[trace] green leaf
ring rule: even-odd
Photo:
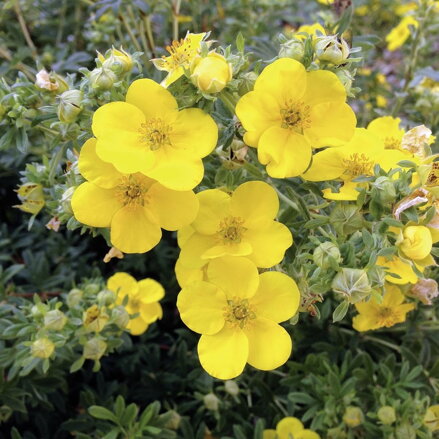
[[[82,368],[83,365],[85,361],[85,359],[84,357],[80,357],[71,365],[70,369],[70,373],[73,373],[77,371]]]
[[[121,424],[128,427],[133,423],[137,416],[139,411],[139,409],[136,404],[132,403],[126,407],[125,411],[120,419],[121,420]]]
[[[244,53],[245,45],[245,40],[241,32],[239,32],[236,38],[236,46],[239,52]]]
[[[332,316],[333,320],[334,323],[339,321],[343,319],[345,316],[349,308],[349,302],[345,301],[344,301],[340,303],[334,311]]]
[[[94,417],[98,419],[105,420],[109,420],[113,422],[118,425],[119,425],[119,421],[115,415],[109,410],[104,407],[100,406],[90,406],[88,410],[89,414]]]

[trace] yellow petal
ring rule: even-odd
[[[383,116],[375,119],[371,121],[367,127],[367,130],[372,132],[383,140],[391,138],[396,140],[401,141],[404,134],[404,130],[399,127],[401,122],[401,118],[396,118],[389,116]]]
[[[304,136],[283,128],[277,127],[271,127],[264,132],[260,139],[258,147],[258,157],[260,162],[267,165],[267,172],[271,177],[278,178],[285,178],[297,176],[303,173],[308,167],[311,161],[312,151],[310,145]]]
[[[111,225],[111,244],[124,253],[143,253],[148,251],[157,245],[161,238],[161,230],[158,224],[151,221],[151,217],[143,207],[135,207],[125,206],[118,211],[113,217]]]
[[[395,256],[390,260],[388,260],[384,257],[380,256],[377,259],[376,265],[383,267],[387,267],[386,271],[400,276],[400,278],[396,278],[392,276],[388,275],[384,278],[389,282],[400,285],[408,283],[416,283],[418,278],[410,264],[405,262],[396,256]]]
[[[206,263],[206,260],[220,257],[229,255],[232,256],[246,256],[252,254],[252,247],[250,243],[246,241],[241,241],[243,242],[226,245],[215,245],[211,247],[202,254],[201,257]]]
[[[130,331],[131,335],[136,335],[134,336],[140,335],[146,331],[148,327],[148,325],[140,316],[138,317],[130,320],[126,327],[126,328]]]
[[[349,141],[354,134],[356,123],[356,116],[350,106],[345,103],[337,102],[327,102],[312,107],[310,113],[311,124],[309,128],[304,129],[305,136],[314,148],[329,146],[340,146]]]
[[[291,354],[292,348],[292,343],[291,338],[285,329],[273,321],[263,318],[258,317],[250,322],[243,330],[248,339],[248,344],[249,348],[248,355],[248,363],[257,369],[266,370],[271,370],[281,366],[287,361]]]
[[[344,173],[343,159],[345,158],[345,148],[341,147],[339,148],[328,148],[313,155],[311,165],[307,171],[302,176],[305,180],[312,181],[325,181],[337,179]]]
[[[201,159],[190,157],[186,152],[175,150],[170,147],[163,147],[155,151],[156,159],[155,165],[143,173],[148,176],[156,180],[168,189],[179,191],[187,191],[191,190],[201,182],[204,174],[204,167]]]
[[[277,215],[279,208],[279,201],[276,192],[271,186],[264,182],[260,181],[252,181],[241,184],[234,192],[231,198],[231,215],[244,219],[244,228],[253,229],[268,226]]]
[[[89,181],[102,188],[108,189],[116,186],[122,175],[112,164],[102,161],[96,153],[96,138],[92,138],[87,140],[81,148],[78,164],[79,171],[84,178]]]
[[[215,285],[204,281],[199,281],[191,284],[183,288],[180,292],[177,299],[177,305],[182,321],[192,330],[197,333],[210,335],[218,333],[223,327],[225,323],[224,316],[224,309],[227,305],[227,300],[224,292]]]
[[[257,230],[247,230],[245,233],[245,240],[250,243],[253,252],[247,256],[259,267],[264,268],[269,268],[281,262],[287,249],[292,245],[293,241],[292,235],[289,229],[281,223],[274,221],[272,221],[268,227]]]
[[[279,439],[275,430],[271,429],[267,429],[263,431],[263,435],[262,439]]]
[[[280,439],[287,438],[291,435],[295,436],[297,434],[303,431],[304,427],[301,421],[294,417],[286,417],[279,421],[276,427],[277,432],[280,437]]]
[[[197,197],[199,201],[199,207],[198,214],[192,225],[195,230],[201,234],[212,235],[216,233],[219,229],[219,225],[222,218],[229,215],[230,196],[225,192],[218,189],[210,189],[198,193]]]
[[[180,249],[193,234],[195,231],[191,224],[182,228],[178,231],[177,236],[177,242]]]
[[[372,316],[362,314],[358,314],[360,315],[355,316],[352,321],[352,325],[354,329],[360,332],[363,332],[371,330],[378,329],[379,325],[376,319]]]
[[[190,224],[195,218],[197,214],[199,202],[195,194],[191,191],[176,191],[168,189],[159,183],[155,183],[148,191],[148,195],[150,202],[151,209],[157,217],[162,228],[168,230],[174,231]]]
[[[403,235],[404,239],[399,246],[400,250],[409,258],[415,260],[421,260],[425,258],[430,254],[432,247],[432,237],[430,231],[427,227],[423,226],[408,226],[404,228]]]
[[[220,258],[214,259],[209,263],[207,270],[207,275],[208,281],[216,285],[224,291],[228,299],[232,299],[233,297],[246,298],[252,297],[255,293],[259,284],[259,275],[256,266],[249,260],[243,257],[229,256],[225,256]]]
[[[320,435],[313,431],[306,429],[307,430],[303,430],[296,435],[297,437],[297,439],[320,439]]]
[[[307,80],[306,71],[303,65],[299,62],[290,58],[281,58],[268,65],[261,73],[255,83],[254,90],[258,92],[268,93],[273,96],[282,107],[286,101],[298,101],[303,97],[307,84]]]
[[[208,262],[201,257],[206,251],[215,246],[216,242],[215,237],[210,236],[202,235],[198,233],[193,233],[189,239],[185,243],[182,247],[180,255],[181,262],[185,267],[190,268],[200,268]]]
[[[111,223],[112,219],[115,214],[122,206],[115,195],[114,189],[103,189],[89,182],[85,182],[75,189],[74,193],[71,200],[71,204],[74,215],[77,220],[82,223],[94,227],[109,227]]]
[[[326,199],[335,200],[341,200],[352,201],[357,200],[359,193],[356,189],[357,187],[361,187],[359,183],[347,181],[339,188],[339,192],[333,192],[328,188],[323,190],[323,195]]]
[[[198,353],[200,362],[203,368],[212,376],[219,379],[225,380],[234,378],[241,374],[245,366],[248,355],[248,340],[244,333],[239,329],[233,329],[226,326],[215,335],[202,335],[198,344]]]
[[[159,303],[155,302],[156,303],[141,304],[139,308],[140,316],[147,324],[152,323],[161,318],[163,314],[162,309]]]
[[[327,102],[336,102],[340,103],[346,101],[346,92],[344,87],[340,80],[334,73],[327,70],[318,70],[314,71],[310,71],[306,73],[307,77],[307,86],[306,91],[302,99],[305,104],[311,106]]]
[[[255,313],[258,317],[262,317],[278,323],[285,321],[293,317],[296,313],[298,309],[300,301],[300,294],[296,282],[286,274],[273,271],[269,271],[262,273],[259,277],[259,287],[256,293],[251,300],[251,304],[255,309]]]
[[[170,92],[163,87],[161,85],[150,79],[140,79],[133,82],[128,89],[126,97],[126,102],[135,106],[143,112],[144,118],[148,119],[155,118],[160,118],[167,121],[173,122],[177,116],[178,112],[178,106],[177,102]]]
[[[138,282],[138,293],[137,295],[139,299],[143,304],[147,304],[159,301],[164,297],[165,293],[163,286],[158,282],[153,279],[148,278],[142,280]]]
[[[107,280],[107,288],[117,294],[121,300],[121,302],[126,295],[131,296],[136,295],[139,289],[137,281],[133,277],[127,273],[123,272],[116,273]]]
[[[257,147],[259,139],[263,132],[268,128],[272,126],[281,126],[281,118],[280,107],[275,98],[268,93],[263,91],[251,91],[240,98],[235,109],[236,114],[243,126],[247,131],[244,138],[245,143],[253,147]]]
[[[176,81],[182,76],[184,75],[184,69],[181,67],[177,67],[176,69],[171,71],[163,80],[161,83],[162,86],[167,88],[170,85]]]
[[[195,158],[202,158],[210,154],[216,146],[218,138],[218,127],[212,117],[200,109],[196,108],[191,108],[180,111],[176,120],[173,125],[170,138],[173,148],[182,149],[186,151]]]
[[[175,273],[178,284],[182,288],[188,285],[193,282],[204,280],[204,271],[203,267],[201,268],[189,268],[183,265],[180,258],[176,261],[175,269]]]

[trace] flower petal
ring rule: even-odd
[[[183,149],[190,153],[195,158],[202,158],[210,154],[216,146],[218,138],[218,127],[213,118],[202,110],[197,108],[183,109],[179,112],[176,120],[173,125],[170,140],[174,148],[179,149]]]
[[[203,253],[216,245],[216,241],[214,237],[210,236],[202,235],[198,233],[193,233],[187,240],[181,248],[180,256],[181,262],[185,267],[190,268],[200,268],[208,262],[202,258]]]
[[[402,304],[404,301],[405,295],[401,292],[400,288],[395,285],[386,284],[384,298],[381,306],[395,307]]]
[[[96,153],[96,138],[89,138],[84,144],[81,149],[78,163],[78,167],[81,174],[85,179],[102,188],[108,189],[116,186],[122,174],[116,170],[116,168],[110,163],[105,162],[100,159]]]
[[[257,267],[265,268],[269,268],[281,262],[287,249],[292,245],[293,241],[292,235],[289,229],[283,224],[273,220],[268,227],[258,230],[247,230],[245,233],[245,240],[250,243],[253,252],[247,257],[255,263]]]
[[[139,308],[140,316],[146,323],[152,323],[156,321],[157,319],[161,319],[163,314],[163,312],[161,306],[158,302],[154,302],[154,303],[145,304],[141,304]]]
[[[259,277],[259,287],[251,302],[255,309],[255,313],[258,317],[262,317],[278,323],[288,320],[294,316],[298,309],[300,301],[300,293],[296,283],[293,279],[284,273],[272,271],[263,272]]]
[[[127,325],[126,328],[130,331],[131,335],[135,336],[140,335],[146,331],[149,325],[139,316],[139,317],[130,320]]]
[[[264,132],[259,140],[258,149],[258,157],[260,162],[267,165],[267,171],[270,176],[276,178],[285,178],[297,176],[303,173],[308,167],[311,161],[312,151],[310,144],[305,137],[290,130],[278,127],[271,127]]]
[[[127,295],[131,297],[132,296],[136,295],[139,289],[137,281],[133,277],[127,273],[123,272],[117,272],[107,280],[107,288],[117,294],[118,298],[122,299]]]
[[[304,95],[302,99],[305,104],[312,107],[319,104],[327,102],[336,102],[338,103],[345,102],[346,98],[346,91],[342,83],[334,73],[327,70],[317,70],[315,71],[310,71],[306,73],[307,77],[307,87]]]
[[[275,190],[267,183],[260,181],[252,181],[241,184],[234,192],[231,198],[231,212],[232,216],[242,217],[245,220],[244,227],[254,229],[266,226],[276,217],[279,209],[279,200]]]
[[[246,298],[254,296],[259,284],[259,276],[257,268],[251,261],[246,258],[233,256],[225,256],[220,258],[214,259],[209,263],[207,270],[207,275],[208,281],[216,285],[223,290],[228,299],[232,299],[233,297]]]
[[[243,330],[248,339],[249,350],[248,355],[248,363],[257,369],[266,370],[272,370],[282,365],[287,361],[291,354],[292,348],[292,343],[291,338],[285,329],[273,321],[263,318],[258,317],[245,327]]]
[[[289,438],[289,435],[293,436],[293,437],[304,430],[304,426],[300,420],[294,417],[286,417],[279,421],[276,427],[276,431],[281,439],[285,438],[285,439]]]
[[[163,286],[158,282],[153,279],[148,278],[138,281],[138,293],[137,295],[139,299],[143,304],[147,304],[156,302],[160,300],[164,297],[165,293]]]
[[[386,267],[386,272],[396,274],[400,277],[398,278],[388,275],[385,278],[388,282],[401,285],[409,283],[415,284],[417,282],[418,278],[411,265],[405,262],[396,256],[394,256],[391,260],[387,260],[384,256],[379,256],[375,264],[382,267]]]
[[[151,221],[151,215],[141,206],[137,207],[125,206],[118,211],[113,217],[111,224],[111,244],[125,253],[143,253],[148,251],[157,245],[161,238],[162,233],[159,225]]]
[[[311,165],[307,171],[302,176],[302,178],[308,181],[324,181],[337,179],[342,175],[345,170],[343,164],[343,160],[346,155],[346,148],[342,147],[337,148],[328,148],[313,155]]]
[[[191,284],[182,289],[179,294],[177,300],[177,305],[182,321],[192,330],[197,333],[210,335],[218,333],[223,327],[225,323],[224,316],[224,309],[227,305],[227,300],[223,291],[215,285],[209,282],[199,281]]]
[[[168,189],[159,183],[156,183],[152,185],[147,194],[150,198],[151,209],[158,218],[162,228],[171,231],[177,230],[190,224],[195,218],[197,214],[199,202],[195,194],[191,191],[177,191]]]
[[[250,243],[246,241],[241,242],[228,245],[215,245],[211,247],[207,250],[201,255],[202,260],[206,261],[206,260],[220,257],[229,255],[232,256],[246,256],[252,254],[252,247]]]
[[[248,355],[248,340],[244,333],[239,329],[235,329],[225,326],[222,330],[214,335],[202,335],[198,344],[198,353],[200,362],[203,368],[212,376],[219,379],[225,380],[234,378],[241,374],[245,366]]]
[[[173,122],[177,116],[178,109],[178,105],[176,100],[168,90],[151,79],[140,79],[133,82],[128,89],[126,97],[126,102],[135,106],[144,113],[144,119],[159,118]]]
[[[109,227],[111,223],[112,219],[115,214],[122,206],[116,197],[113,189],[103,189],[89,182],[85,182],[75,189],[74,193],[71,200],[71,204],[74,215],[77,220],[82,223],[94,227]]]
[[[180,258],[176,261],[175,269],[175,273],[178,284],[182,288],[188,285],[193,282],[205,280],[205,272],[204,267],[200,268],[189,268],[183,265]]]
[[[354,134],[356,123],[356,116],[350,106],[345,103],[337,102],[327,102],[315,106],[311,108],[310,115],[311,124],[310,128],[306,128],[304,131],[305,136],[314,148],[329,146],[340,146],[349,141]]]

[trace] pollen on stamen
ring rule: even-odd
[[[297,132],[302,133],[304,129],[310,128],[311,124],[310,111],[310,106],[305,104],[304,102],[294,102],[290,100],[286,102],[284,107],[280,110],[281,120],[281,127],[292,130]]]
[[[147,192],[147,187],[140,181],[133,176],[129,176],[127,177],[122,177],[116,189],[116,195],[120,202],[125,206],[143,206],[147,203],[148,199]]]
[[[244,233],[247,229],[243,225],[244,221],[242,218],[229,216],[225,218],[220,222],[218,231],[217,236],[222,244],[235,244],[240,243]]]
[[[372,175],[373,167],[373,161],[369,157],[362,153],[362,154],[358,153],[354,153],[348,158],[343,159],[342,163],[345,170],[344,174],[349,176],[353,178],[358,177],[362,175]]]
[[[151,151],[157,150],[167,145],[170,145],[170,135],[171,127],[167,124],[160,118],[153,118],[142,124],[139,128],[140,138],[139,140],[147,145]]]
[[[247,299],[242,299],[235,297],[228,301],[228,305],[224,308],[224,318],[229,327],[235,328],[239,328],[243,329],[250,321],[256,318],[254,310]]]

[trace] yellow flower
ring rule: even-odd
[[[16,192],[22,204],[13,206],[27,213],[35,215],[41,211],[45,204],[43,189],[42,185],[35,183],[29,182],[20,186]]]
[[[305,171],[310,164],[313,148],[325,146],[338,146],[350,140],[353,135],[356,122],[355,114],[345,102],[346,98],[345,88],[334,73],[321,70],[307,72],[301,62],[288,58],[281,58],[266,67],[255,82],[254,90],[246,94],[237,102],[236,113],[246,131],[244,141],[249,145],[258,148],[258,157],[260,162],[267,165],[267,171],[270,176],[277,178],[285,178],[299,175]]]
[[[377,95],[376,98],[376,105],[381,108],[385,108],[386,107],[388,102],[386,97],[385,97],[381,95]]]
[[[149,325],[162,317],[162,309],[158,301],[164,297],[164,290],[161,284],[154,280],[149,278],[141,280],[137,282],[129,273],[119,272],[109,278],[107,282],[107,288],[117,294],[116,305],[122,305],[126,296],[128,296],[128,301],[125,308],[130,315],[137,315],[135,318],[131,319],[126,327],[130,331],[132,335],[139,335],[145,332]]]
[[[275,190],[266,183],[257,181],[243,183],[230,195],[218,189],[214,189],[203,191],[197,194],[200,205],[198,214],[191,226],[193,230],[189,231],[183,230],[179,232],[190,236],[184,240],[179,240],[181,247],[180,259],[182,264],[188,268],[200,268],[212,259],[226,255],[235,256],[244,256],[255,263],[257,267],[268,268],[278,264],[283,258],[285,252],[292,244],[292,236],[290,230],[284,225],[274,220],[278,212],[279,206],[279,201]]]
[[[140,172],[147,176],[156,180],[169,189],[180,190],[190,190],[200,182],[204,173],[202,158],[208,155],[216,145],[218,134],[218,127],[211,117],[196,107],[179,111],[177,102],[170,92],[150,79],[141,79],[133,82],[127,91],[126,102],[114,102],[103,105],[94,113],[92,125],[93,132],[97,140],[96,150],[99,157],[106,162],[112,163],[119,172],[128,174]]]
[[[278,324],[289,319],[297,312],[300,296],[296,283],[284,273],[267,271],[260,275],[255,265],[246,258],[228,256],[211,261],[207,269],[207,281],[194,282],[182,289],[178,296],[177,303],[181,318],[188,327],[201,335],[198,345],[198,354],[202,367],[212,376],[224,380],[233,378],[241,374],[246,363],[262,370],[272,370],[284,364],[289,358],[292,348],[291,339],[287,331]]]
[[[161,228],[174,231],[190,223],[195,218],[198,208],[198,200],[192,191],[176,191],[168,189],[159,183],[139,173],[133,174],[123,174],[119,172],[109,163],[102,162],[96,154],[96,139],[89,139],[82,147],[79,159],[79,169],[81,173],[88,181],[76,188],[71,201],[72,209],[77,220],[92,227],[111,227],[111,244],[124,253],[143,253],[154,247],[161,240]]]
[[[384,327],[390,327],[405,321],[407,313],[415,308],[415,303],[403,303],[405,297],[398,287],[394,285],[386,285],[385,292],[382,303],[378,303],[376,299],[374,298],[367,302],[356,303],[355,306],[359,314],[353,318],[353,328],[360,332],[378,329]]]
[[[319,3],[327,5],[330,5],[334,3],[334,0],[317,0]]]
[[[375,119],[371,121],[367,127],[367,130],[374,134],[382,140],[384,141],[384,145],[386,149],[392,149],[401,150],[401,145],[402,139],[404,135],[404,130],[400,128],[401,119],[388,116],[384,116]]]
[[[411,26],[416,28],[419,24],[415,18],[411,16],[405,16],[396,27],[394,27],[386,37],[387,47],[388,51],[393,51],[401,47],[406,41],[409,37],[411,33]]]
[[[400,277],[394,277],[389,274],[385,276],[386,281],[396,284],[401,285],[409,283],[414,284],[417,282],[418,278],[412,267],[410,263],[400,258],[396,254],[391,258],[387,260],[384,256],[380,256],[377,258],[376,265],[385,268],[386,272],[389,273],[395,274]]]
[[[42,337],[34,341],[31,346],[31,355],[36,358],[46,359],[50,357],[53,353],[55,349],[55,345],[51,340],[46,337]]]
[[[167,46],[166,49],[170,55],[166,57],[165,56],[151,60],[157,69],[168,72],[168,74],[162,82],[163,86],[167,87],[181,77],[190,66],[192,61],[200,52],[201,43],[205,37],[206,33],[193,34],[188,32],[185,37],[185,38],[178,41],[173,41],[170,46]],[[207,41],[206,44],[210,44]]]
[[[428,257],[431,251],[433,242],[430,230],[424,226],[406,226],[402,232],[402,240],[398,246],[405,256],[413,261],[422,260]]]
[[[439,431],[439,404],[428,407],[427,411],[424,417],[424,425],[426,425],[429,430],[433,432],[438,431]]]
[[[217,93],[224,89],[227,84],[232,78],[233,73],[231,64],[221,55],[211,51],[207,56],[203,57],[200,56],[194,59],[191,66],[191,74],[190,78],[200,91],[207,93]]]
[[[373,175],[373,168],[378,163],[385,171],[389,171],[393,167],[397,167],[397,163],[406,158],[403,152],[394,150],[385,150],[383,141],[369,131],[363,128],[357,128],[351,141],[342,147],[334,148],[328,148],[314,155],[312,164],[306,173],[301,176],[306,180],[313,181],[323,181],[339,179],[343,180],[343,185],[338,193],[332,192],[331,189],[323,189],[324,197],[333,200],[357,200],[359,192],[355,189],[361,187],[368,183],[360,183],[352,181],[360,176],[369,176]]]
[[[100,308],[95,304],[87,308],[83,313],[83,324],[85,329],[89,332],[97,332],[95,333],[101,332],[107,323],[109,319],[109,317],[104,308]]]
[[[320,435],[313,431],[308,429],[304,429],[302,422],[298,419],[294,417],[286,417],[279,421],[276,426],[276,430],[270,429],[264,430],[263,435],[263,439],[288,439],[292,438],[297,439],[320,439]]]
[[[319,23],[314,23],[309,25],[307,24],[301,25],[294,34],[294,37],[298,39],[305,40],[307,36],[303,35],[298,35],[301,33],[307,33],[310,37],[326,36],[326,34],[325,30],[321,24]]]

